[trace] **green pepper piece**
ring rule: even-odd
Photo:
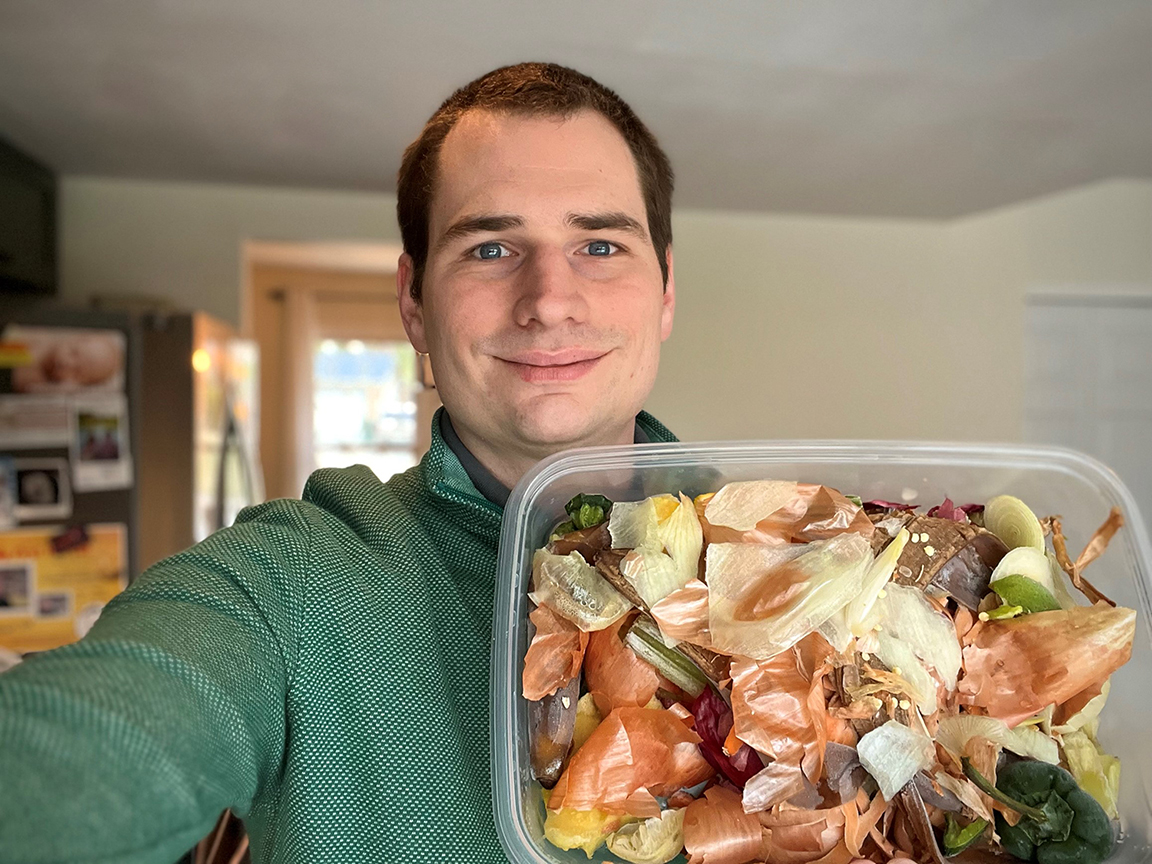
[[[1102,807],[1087,793],[1080,789],[1072,775],[1060,767],[1033,760],[1024,760],[1007,765],[999,771],[997,784],[994,788],[965,758],[963,762],[965,774],[983,791],[1024,816],[1016,826],[1009,826],[1000,813],[996,813],[996,829],[1004,849],[1016,857],[1041,864],[1101,864],[1110,853],[1113,845],[1112,827]]]
[[[571,499],[565,506],[565,510],[574,524],[576,529],[585,529],[599,524],[607,519],[613,503],[602,495],[580,494]]]
[[[947,823],[943,841],[943,850],[946,856],[950,857],[960,853],[979,840],[990,823],[983,819],[977,819],[963,826],[949,813],[947,817]]]
[[[568,520],[556,526],[550,537],[550,540],[555,540],[578,529],[572,520]]]

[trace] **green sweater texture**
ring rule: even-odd
[[[110,604],[84,640],[31,657],[0,677],[0,863],[5,864],[172,864],[209,832],[225,807],[242,816],[250,835],[253,862],[493,864],[506,861],[493,824],[489,765],[490,664],[497,543],[503,510],[479,493],[432,421],[432,446],[419,465],[383,483],[364,466],[316,471],[299,499],[275,500],[244,510],[234,525],[147,570]],[[661,424],[643,412],[636,420],[652,441],[675,440]]]

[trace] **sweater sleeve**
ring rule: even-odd
[[[308,565],[308,533],[299,502],[275,501],[244,512],[237,524],[150,568],[107,607],[88,635],[75,644],[32,656],[0,677],[0,859],[8,864],[108,862],[171,864],[206,834],[225,807],[245,815],[264,788],[278,783],[286,735],[285,705],[293,671],[299,587]]]

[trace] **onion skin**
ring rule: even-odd
[[[540,605],[528,615],[535,628],[535,633],[525,656],[522,678],[522,690],[524,698],[530,701],[537,701],[564,686],[579,675],[589,635],[579,630],[575,625],[558,615],[546,605]]]
[[[965,676],[958,682],[962,703],[984,709],[991,716],[999,718],[1012,727],[1053,703],[1060,704],[1102,681],[1130,659],[1136,619],[1135,610],[1100,605],[1037,613],[1007,620],[986,622],[963,651]]]
[[[699,752],[700,737],[671,712],[661,709],[622,707],[614,710],[595,729],[579,750],[574,753],[567,767],[556,784],[548,804],[549,809],[573,808],[579,810],[596,809],[646,818],[660,815],[661,807],[654,796],[668,796],[681,789],[693,786],[713,776],[714,770]]]

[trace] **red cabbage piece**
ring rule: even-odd
[[[745,743],[731,756],[724,754],[723,745],[733,725],[733,710],[713,688],[707,686],[693,704],[691,710],[695,720],[695,730],[702,739],[699,747],[704,758],[726,779],[741,791],[748,780],[763,769],[764,765],[758,753]]]
[[[968,522],[968,513],[983,509],[983,505],[972,504],[957,506],[947,496],[942,503],[930,509],[926,515],[930,517],[936,517],[958,522]]]

